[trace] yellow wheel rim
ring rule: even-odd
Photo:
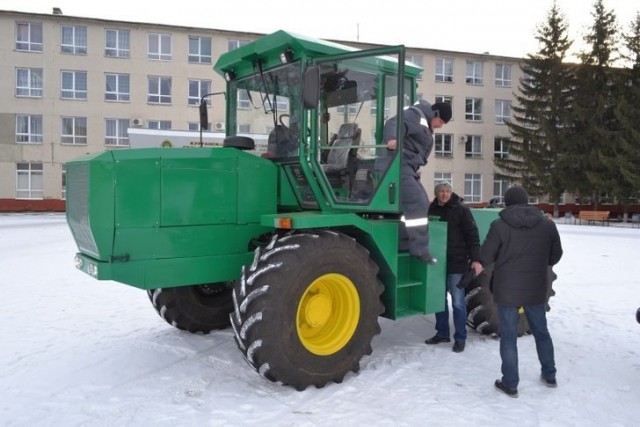
[[[358,324],[360,313],[360,306],[359,295],[352,281],[341,274],[330,273],[319,277],[307,288],[299,302],[296,319],[297,332],[301,342],[307,350],[316,355],[331,355],[342,349],[351,339]]]

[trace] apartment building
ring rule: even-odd
[[[66,16],[55,10],[51,15],[0,10],[0,184],[0,211],[64,209],[64,162],[80,155],[130,147],[130,128],[199,132],[198,104],[203,94],[224,91],[224,80],[211,70],[219,55],[261,36],[261,34]],[[434,151],[421,178],[429,193],[437,181],[448,180],[467,202],[483,202],[503,194],[509,183],[494,178],[493,158],[506,155],[501,140],[509,135],[504,119],[509,117],[521,72],[518,58],[407,47],[407,59],[425,68],[417,91],[427,100],[452,102],[453,118],[436,136]],[[224,97],[210,97],[209,117],[213,129],[222,130],[224,123]],[[359,48],[374,47],[363,43],[337,41]]]

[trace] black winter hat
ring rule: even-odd
[[[505,192],[504,199],[505,205],[509,206],[521,204],[528,204],[529,196],[527,192],[523,187],[519,186],[512,186]]]
[[[443,123],[448,123],[452,117],[452,113],[451,104],[443,102],[438,102],[433,104],[431,108],[435,112],[435,116],[440,118],[445,122]]]

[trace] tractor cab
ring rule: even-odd
[[[415,101],[416,76],[422,71],[419,67],[404,63],[404,47],[396,47],[359,51],[335,43],[305,38],[280,31],[220,56],[214,68],[227,80],[227,146],[252,147],[241,137],[253,139],[255,154],[268,159],[280,166],[280,209],[361,212],[397,213],[399,209],[398,174],[399,150],[389,151],[382,141],[382,130],[387,119],[403,113],[403,108]]]

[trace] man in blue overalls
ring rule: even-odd
[[[404,249],[402,239],[408,239],[408,247],[410,254],[426,264],[434,264],[438,261],[431,255],[428,244],[429,240],[427,227],[429,201],[428,196],[420,180],[419,168],[427,163],[427,159],[433,147],[433,131],[440,128],[452,118],[452,109],[449,103],[438,102],[432,105],[424,100],[420,100],[412,106],[405,109],[403,117],[403,145],[401,167],[400,202],[403,213],[402,220],[400,250]],[[383,138],[388,150],[393,150],[397,149],[396,132],[396,125],[397,117],[393,117],[384,125]],[[394,153],[388,153],[390,158]]]

